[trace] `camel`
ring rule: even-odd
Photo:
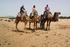
[[[26,25],[28,21],[27,18],[29,16],[24,15],[22,18],[24,19],[22,20],[20,15],[17,15],[15,20],[16,26],[17,31],[19,29],[17,27],[19,22],[24,22],[25,26],[24,24],[24,28],[26,28]]]
[[[47,22],[46,30],[50,30],[50,24],[51,22],[55,22],[58,21],[58,16],[62,13],[58,12],[54,12],[54,15],[51,14],[53,13],[48,13],[48,15],[44,14],[40,17],[43,17],[43,19],[41,23],[42,27],[43,28],[44,28],[44,24]],[[43,24],[42,25],[42,23],[43,23]]]
[[[16,20],[15,18],[16,27],[17,31],[19,29],[17,27],[19,22],[24,22],[25,25],[24,26],[25,29],[27,24],[29,21],[29,28],[30,30],[31,26],[30,27],[31,23],[34,23],[34,29],[37,29],[37,22],[39,22],[40,18],[40,16],[34,16],[31,20],[30,16],[26,16],[26,15],[23,16],[23,20],[21,20],[21,17],[17,15]]]
[[[37,23],[39,23],[41,18],[42,17],[37,15],[33,16],[30,16],[33,14],[30,13],[29,19],[30,17],[29,22],[29,28],[31,28],[30,24],[31,26],[31,23],[34,23],[34,29],[37,29]]]

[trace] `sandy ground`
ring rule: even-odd
[[[2,20],[4,21],[0,21],[0,47],[70,47],[70,19],[61,19],[60,21],[60,18],[58,22],[53,22],[51,23],[51,27],[50,31],[47,31],[39,29],[34,32],[31,31],[33,30],[26,29],[25,31],[24,28],[24,24],[20,22],[18,26],[18,28],[22,31],[17,32],[19,31],[16,31],[15,25],[14,21],[9,22],[7,21]],[[28,24],[27,23],[27,27],[28,29]]]

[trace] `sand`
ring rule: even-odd
[[[21,21],[18,25],[18,27],[20,31],[19,32],[16,30],[14,21],[9,22],[7,21],[3,21],[5,20],[0,21],[0,47],[70,47],[70,19],[59,19],[59,21],[57,22],[53,22],[51,23],[51,27],[49,31],[39,29],[34,32],[31,31],[33,30],[25,29],[24,31],[24,25]],[[28,28],[28,23],[26,27]]]

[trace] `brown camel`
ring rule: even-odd
[[[16,20],[15,18],[16,27],[17,31],[19,29],[17,27],[19,22],[24,22],[25,26],[24,24],[24,28],[26,28],[26,25],[28,21],[27,18],[29,16],[23,16],[23,20],[20,18],[22,17],[17,15]]]
[[[52,15],[51,13],[48,13],[48,15],[43,15],[47,17],[45,19],[44,22],[45,20],[44,24],[47,20],[47,23],[46,30],[50,30],[50,24],[51,22],[55,22],[58,21],[58,16],[62,13],[58,12],[55,12],[53,16]]]
[[[31,28],[30,24],[31,26],[31,23],[34,23],[34,29],[37,29],[37,23],[40,21],[41,17],[42,16],[38,16],[36,15],[31,17],[31,13],[29,17],[30,18],[29,21],[29,28]]]
[[[17,31],[19,29],[17,27],[19,22],[24,22],[25,25],[24,26],[25,29],[26,27],[27,22],[29,22],[29,28],[31,28],[30,24],[31,26],[31,23],[34,23],[34,29],[37,29],[37,22],[39,22],[40,18],[40,16],[34,16],[31,20],[30,16],[23,16],[23,20],[21,20],[21,17],[17,15],[16,20],[15,18],[16,27]]]

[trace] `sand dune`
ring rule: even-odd
[[[51,23],[51,27],[50,31],[47,31],[39,29],[34,32],[31,31],[33,30],[26,29],[25,31],[24,28],[24,24],[20,22],[18,26],[18,28],[21,30],[19,32],[17,31],[16,30],[14,21],[9,22],[7,21],[0,21],[0,47],[70,47],[70,19],[59,19],[59,21],[57,22],[53,22]],[[28,24],[27,23],[27,27],[28,29]]]

